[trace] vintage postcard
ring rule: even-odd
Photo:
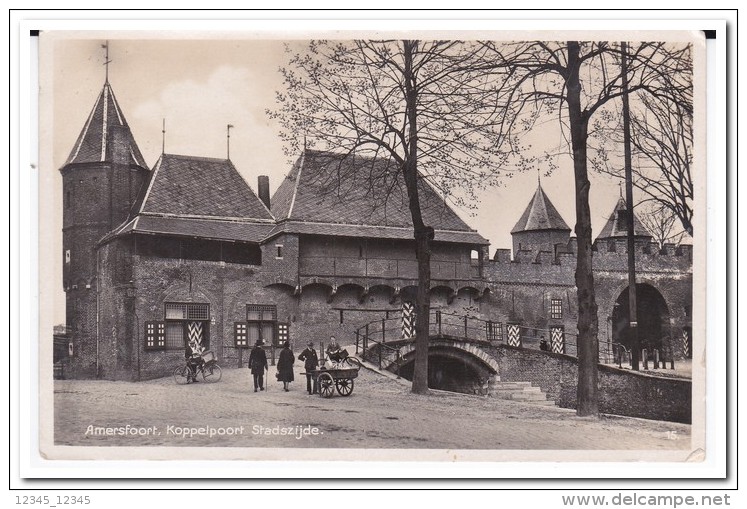
[[[47,460],[112,460],[116,459],[434,461],[700,462],[705,456],[705,317],[705,38],[699,32],[230,32],[100,32],[41,31],[40,43],[40,455]]]

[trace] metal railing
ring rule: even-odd
[[[354,257],[302,256],[299,259],[299,275],[304,276],[335,277],[362,277],[402,279],[417,279],[418,275],[417,259]],[[471,261],[467,262],[431,260],[431,279],[465,280],[481,278],[479,264]]]
[[[577,357],[578,353],[577,334],[565,331],[561,326],[545,329],[524,326],[510,321],[494,321],[438,310],[431,310],[429,324],[429,335],[431,339],[447,338],[475,342],[483,342],[493,345],[501,344],[525,349],[544,350],[549,352]],[[414,330],[405,335],[403,330],[402,311],[395,311],[394,315],[369,322],[359,327],[355,332],[356,354],[362,353],[364,359],[378,361],[379,368],[396,362],[397,371],[401,367],[402,359],[401,348],[403,344],[414,341]],[[599,339],[599,363],[616,364],[621,368],[623,363],[631,363],[631,353],[623,344],[605,339]],[[640,354],[644,362],[644,369],[648,369],[647,359],[657,366],[664,365],[664,354],[657,350],[649,352],[644,351]],[[374,358],[368,359],[370,351],[375,349]],[[674,360],[667,360],[671,365],[673,370]]]
[[[640,352],[639,356],[643,370],[656,369],[667,369],[665,365],[669,364],[669,369],[674,370],[675,366],[674,355],[666,355],[661,349],[649,349],[643,348]],[[621,369],[624,363],[632,370],[633,366],[632,350],[621,343],[614,342],[610,344],[610,349],[612,353],[611,362],[609,357],[606,364],[614,364]]]

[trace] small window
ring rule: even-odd
[[[283,257],[283,245],[279,245],[279,244],[275,246],[276,248],[276,259],[282,259]]]
[[[562,299],[552,299],[550,308],[551,314],[551,319],[562,319]]]
[[[170,320],[197,320],[204,321],[209,320],[209,304],[193,303],[165,303],[165,319]]]
[[[614,240],[609,240],[608,243],[608,252],[616,252],[616,241]]]
[[[65,263],[68,264],[70,263],[71,259],[71,252],[68,248],[66,251],[65,249]]]
[[[277,310],[275,305],[262,305],[252,304],[247,306],[247,340],[252,344],[261,339],[266,344],[277,344],[276,329],[277,331]]]
[[[490,342],[503,342],[503,332],[502,323],[498,322],[487,321],[485,323],[487,340]]]

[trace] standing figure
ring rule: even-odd
[[[202,356],[203,350],[202,345],[195,340],[190,340],[185,349],[185,359],[186,357],[189,371],[187,383],[194,382],[198,382],[197,377],[197,367],[204,363]]]
[[[313,342],[309,341],[307,344],[307,348],[302,351],[298,358],[299,360],[304,361],[304,368],[306,373],[307,383],[307,391],[310,395],[318,393],[317,380],[313,375],[312,372],[318,368],[319,361],[317,353],[313,347]],[[312,389],[312,378],[313,380],[313,392]]]
[[[293,365],[295,358],[290,348],[289,342],[287,340],[284,344],[279,356],[277,367],[278,372],[277,376],[278,380],[283,382],[285,392],[289,392],[288,384],[294,380]]]
[[[253,376],[254,388],[255,393],[258,389],[264,392],[264,378],[263,380],[264,371],[269,369],[266,354],[262,346],[263,342],[261,339],[257,341],[250,354],[248,365]]]
[[[540,350],[544,351],[548,351],[550,350],[548,342],[546,341],[544,336],[541,336],[541,339],[539,343]]]

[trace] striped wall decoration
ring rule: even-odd
[[[564,328],[557,326],[555,327],[551,327],[551,351],[554,353],[565,353]]]
[[[682,340],[683,353],[686,358],[689,358],[691,354],[690,351],[690,341],[689,332],[687,329],[683,329]]]
[[[198,321],[188,322],[188,340],[190,345],[195,344],[202,345],[203,335],[203,323]]]
[[[508,345],[517,347],[521,347],[521,337],[520,326],[517,324],[507,324],[506,328],[507,334],[507,341]]]
[[[416,327],[416,314],[414,304],[411,302],[403,302],[402,307],[402,339],[411,339],[415,337]]]

